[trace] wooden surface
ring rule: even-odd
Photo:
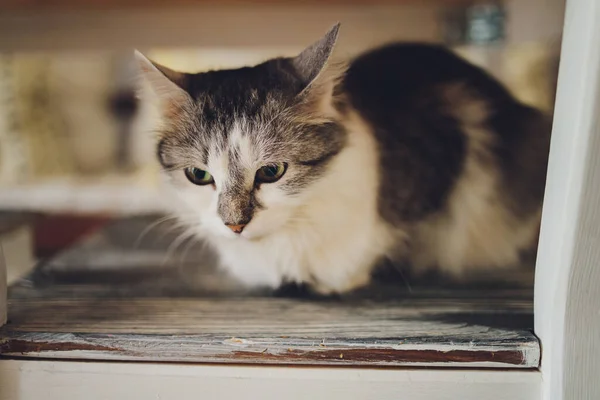
[[[540,374],[536,371],[496,370],[492,371],[470,370],[330,368],[310,368],[302,367],[288,368],[236,366],[163,364],[143,363],[109,363],[0,360],[0,397],[4,400],[104,400],[109,399],[146,400],[150,399],[171,400],[216,400],[221,399],[292,400],[309,399],[348,400],[539,400]]]
[[[542,342],[543,353],[541,369],[543,376],[543,400],[598,399],[600,392],[600,255],[600,54],[597,47],[600,40],[600,2],[591,0],[572,0],[567,3],[567,10],[553,131],[536,277],[535,298],[535,329]]]
[[[540,349],[536,338],[530,331],[532,322],[530,289],[482,282],[472,287],[414,281],[406,274],[393,275],[396,270],[387,271],[373,287],[337,298],[316,298],[301,290],[273,293],[263,290],[244,290],[216,269],[214,256],[201,246],[172,245],[179,236],[164,224],[149,224],[154,218],[136,218],[116,222],[88,238],[82,243],[39,267],[30,277],[11,287],[9,297],[9,321],[0,332],[0,351],[4,357],[35,357],[65,359],[128,360],[223,363],[379,366],[408,366],[534,368],[538,366]]]
[[[304,302],[280,299],[168,299],[12,300],[9,304],[9,321],[1,333],[0,352],[5,356],[26,356],[47,358],[237,363],[376,366],[504,367],[535,368],[539,361],[539,348],[533,335],[525,331],[465,323],[465,314],[469,314],[469,321],[498,310],[492,305],[447,304],[432,301],[369,303]],[[517,310],[520,304],[509,304]]]

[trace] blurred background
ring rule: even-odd
[[[20,49],[14,41],[1,47],[14,47],[13,51],[0,55],[0,209],[15,209],[94,212],[100,211],[134,213],[154,210],[160,206],[150,194],[156,185],[151,119],[135,101],[133,90],[135,72],[130,49],[108,50],[100,47],[105,37],[89,31],[72,44],[46,42],[51,39],[53,28],[44,34],[32,35],[32,41],[46,50],[31,49],[26,37]],[[272,6],[213,8],[207,10],[165,12],[164,25],[178,18],[183,26],[191,23],[189,33],[172,31],[172,38],[157,28],[156,37],[128,35],[126,42],[136,42],[149,57],[174,69],[194,71],[254,64],[273,56],[292,55],[317,38],[339,19],[342,23],[341,37],[336,55],[340,58],[349,58],[366,49],[396,40],[423,41],[445,43],[466,58],[490,71],[506,84],[521,101],[552,111],[564,5],[558,0],[484,1],[466,3],[451,1],[403,2],[381,6],[329,5],[286,6],[283,1]],[[35,24],[35,14],[20,13],[21,20],[7,19],[4,30],[23,29],[23,24]],[[136,15],[144,26],[155,22],[140,10],[126,10]],[[210,37],[206,37],[206,26],[198,33],[196,26],[210,22]],[[81,51],[63,50],[67,47],[81,47]],[[91,18],[85,13],[80,24]],[[158,42],[158,48],[144,45]],[[201,46],[191,46],[196,40]]]
[[[188,72],[255,64],[274,56],[293,55],[318,38],[338,20],[343,24],[335,57],[349,58],[367,49],[393,41],[417,41],[443,43],[469,60],[485,68],[506,84],[515,95],[524,102],[552,112],[564,11],[564,0],[499,0],[463,1],[456,0],[402,1],[261,2],[247,1],[229,2],[179,1],[180,7],[167,7],[161,2],[148,2],[159,8],[145,7],[138,2],[93,1],[81,2],[58,0],[49,5],[23,0],[6,0],[0,9],[0,68],[0,211],[13,213],[19,211],[63,215],[34,230],[37,249],[63,244],[107,216],[148,214],[161,211],[152,129],[152,115],[136,101],[134,90],[136,72],[131,49],[137,48],[159,63]],[[87,225],[75,221],[74,216],[88,216]],[[22,247],[31,245],[23,238]]]

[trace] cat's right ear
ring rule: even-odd
[[[143,81],[147,82],[154,93],[161,101],[167,104],[180,103],[190,101],[192,97],[182,88],[186,86],[187,74],[174,71],[166,67],[160,65],[150,60],[137,50],[135,50],[134,55],[140,71]]]
[[[325,68],[333,52],[338,36],[341,23],[337,23],[320,39],[303,50],[299,55],[291,59],[292,63],[304,85],[304,89],[307,89],[317,78]]]

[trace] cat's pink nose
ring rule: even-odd
[[[241,234],[246,224],[233,225],[227,224],[226,225],[227,227],[235,233],[237,234]]]

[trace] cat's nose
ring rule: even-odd
[[[237,234],[241,234],[246,224],[239,224],[235,225],[231,224],[225,224],[227,227],[235,233]]]

